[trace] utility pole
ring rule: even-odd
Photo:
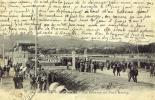
[[[4,67],[5,63],[5,34],[3,32],[3,35],[1,35],[0,36],[2,36],[2,51],[3,60],[2,67]]]
[[[35,76],[37,76],[37,69],[38,63],[37,50],[37,44],[38,40],[37,42],[38,37],[37,39],[38,31],[38,0],[35,0],[36,10],[35,21],[36,19],[35,28]]]
[[[5,64],[5,34],[3,32],[3,68]]]
[[[139,55],[140,57],[139,50],[138,41],[138,39],[136,43],[137,55],[137,66],[139,69],[140,65],[140,60]]]

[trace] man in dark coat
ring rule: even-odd
[[[16,74],[13,78],[14,83],[15,87],[16,90],[18,87],[18,79]]]
[[[44,83],[42,79],[42,75],[41,74],[37,76],[37,79],[38,87],[40,91],[41,93],[43,88],[43,83]]]
[[[10,66],[6,67],[7,76],[9,76],[10,70]]]
[[[3,70],[1,66],[0,67],[0,79],[2,85],[3,72]]]
[[[103,71],[104,65],[103,61],[102,63],[101,61],[99,64],[101,71]]]
[[[137,83],[138,70],[135,66],[132,65],[129,72],[129,81],[128,79],[129,83],[132,77],[133,81]]]
[[[37,87],[36,83],[36,79],[35,75],[31,75],[30,77],[30,81],[31,89],[36,89],[36,85]]]
[[[153,77],[154,71],[154,67],[152,66],[150,66],[150,77]]]
[[[18,80],[18,87],[19,89],[23,88],[23,76],[22,75],[18,75],[17,82]]]
[[[134,70],[134,82],[138,83],[137,82],[138,70],[136,67]]]
[[[6,75],[6,64],[3,68],[4,76]]]
[[[115,75],[117,65],[115,63],[113,66],[113,73],[115,77]]]
[[[120,76],[121,67],[119,63],[118,62],[116,67],[117,71],[117,76]]]
[[[96,71],[98,67],[98,66],[97,62],[94,62],[94,73],[96,73]]]

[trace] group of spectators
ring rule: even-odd
[[[24,80],[27,80],[25,79],[29,80],[30,84],[30,89],[33,90],[37,90],[37,89],[41,92],[46,91],[48,87],[48,78],[47,80],[48,75],[46,71],[44,70],[45,69],[40,67],[42,66],[38,63],[37,71],[37,75],[35,75],[35,71],[34,64],[31,62],[27,62],[25,66],[21,63],[18,63],[14,65],[13,66],[15,72],[15,76],[13,78],[14,83],[15,87],[15,89],[21,89],[23,88],[23,84]]]
[[[75,63],[75,67],[77,71],[82,72],[89,72],[96,73],[96,70],[99,69],[100,69],[102,72],[104,68],[107,68],[107,70],[113,69],[113,73],[115,76],[117,71],[117,76],[120,76],[120,72],[122,71],[125,72],[127,68],[127,66],[128,66],[126,62],[106,62],[91,60],[92,59],[89,60],[77,59]]]
[[[5,77],[9,77],[10,69],[11,67],[12,69],[12,63],[11,59],[8,59],[6,63],[5,63],[3,67],[1,65],[0,68],[0,79],[2,85],[2,79]]]
[[[82,59],[76,59],[75,63],[75,67],[77,71],[82,72],[96,73],[97,70],[99,70],[103,71],[104,69],[111,70],[112,70],[114,76],[120,76],[121,74],[121,72],[126,72],[128,68],[128,80],[130,83],[131,79],[135,82],[137,82],[138,70],[138,64],[133,62],[114,61],[108,61],[104,62],[100,61],[96,61],[91,59],[86,60]],[[50,81],[54,79],[49,78],[54,76],[49,76],[49,74],[43,69],[45,68],[41,68],[41,66],[37,68],[37,75],[34,75],[34,69],[34,64],[31,63],[31,68],[29,64],[25,65],[28,67],[23,67],[22,64],[18,64],[14,66],[15,71],[16,73],[14,79],[13,79],[15,84],[15,88],[23,88],[23,80],[28,76],[30,80],[30,83],[31,89],[38,89],[40,92],[47,91],[47,90],[49,86],[52,82]],[[155,65],[153,64],[151,64],[150,67],[150,75],[152,78],[155,74]],[[70,67],[72,65],[70,61],[67,65],[67,69],[69,69],[69,65]],[[30,72],[31,71],[33,72]]]
[[[90,60],[86,60],[88,61],[82,59],[78,59],[77,61],[76,59],[75,66],[76,70],[80,72],[87,72],[96,73],[96,70],[100,68],[102,71],[104,67],[104,63],[102,62],[98,62]]]
[[[52,81],[53,76],[51,76],[38,64],[39,67],[37,69],[37,75],[34,75],[34,64],[31,62],[26,64],[26,66],[23,66],[22,63],[18,63],[14,65],[12,65],[11,61],[8,61],[8,64],[3,67],[0,66],[0,74],[1,80],[3,76],[9,76],[10,68],[14,67],[15,75],[13,78],[14,84],[16,89],[20,89],[23,88],[23,83],[24,79],[29,79],[30,81],[30,85],[32,90],[35,89],[39,89],[40,92],[47,91],[49,86],[53,81]],[[80,58],[75,60],[75,67],[77,71],[82,72],[96,73],[96,72],[98,69],[102,71],[105,69],[110,70],[112,70],[114,76],[120,76],[121,74],[121,72],[126,72],[128,68],[128,80],[130,83],[131,79],[135,82],[137,82],[138,70],[138,64],[133,62],[114,61],[107,61],[105,62],[101,61],[97,61],[90,59],[86,60],[84,59],[80,59]],[[155,76],[155,64],[151,64],[149,65],[150,71],[150,77],[151,77]],[[67,66],[71,66],[71,61],[70,63],[69,62]]]
[[[4,76],[8,77],[10,72],[10,66],[6,66],[6,65],[3,67],[0,66],[0,77],[6,77]]]
[[[41,92],[45,91],[46,92],[48,88],[48,74],[44,71],[43,67],[40,71],[39,69],[36,76],[34,74],[30,74],[30,81],[31,89],[37,89]]]
[[[15,89],[19,89],[23,88],[23,82],[27,75],[27,67],[22,65],[22,63],[18,63],[14,65],[13,64],[15,74],[13,78],[14,83],[15,87]]]
[[[126,72],[128,68],[128,79],[129,83],[131,79],[135,82],[137,82],[138,70],[138,62],[133,62],[117,61],[107,61],[105,62],[92,60],[90,59],[91,60],[76,59],[75,66],[76,70],[80,72],[89,72],[96,73],[96,70],[99,69],[100,69],[102,72],[105,67],[108,70],[112,69],[114,71],[112,71],[114,76],[117,76],[115,75],[120,76],[121,74],[119,73],[123,72]],[[149,67],[150,74],[150,78],[151,77],[155,76],[155,64],[148,64],[146,65],[150,65],[145,67]]]

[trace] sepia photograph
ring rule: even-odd
[[[115,99],[124,100],[123,97],[127,100],[135,99],[139,100],[154,100],[155,86],[155,34],[154,30],[155,26],[154,12],[155,4],[154,6],[155,1],[151,0],[5,0],[0,0],[0,98],[3,100],[48,100],[55,99],[60,100],[64,99],[81,100],[107,99],[111,100]]]

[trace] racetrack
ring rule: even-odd
[[[103,71],[97,70],[97,73],[94,73],[80,72],[73,70],[57,69],[55,70],[51,70],[52,73],[56,73],[57,77],[56,78],[59,83],[66,86],[66,88],[70,90],[72,94],[73,93],[105,93],[105,91],[110,91],[110,93],[113,93],[117,91],[122,91],[125,93],[129,93],[132,91],[136,92],[134,91],[154,90],[155,88],[155,83],[154,85],[155,80],[154,77],[149,78],[149,73],[144,71],[140,71],[139,74],[138,79],[138,83],[134,83],[133,81],[129,82],[128,81],[128,77],[126,71],[125,73],[121,72],[121,76],[113,76],[112,70],[108,70],[104,69]],[[13,98],[9,99],[17,98],[16,100],[27,97],[27,95],[32,94],[33,91],[30,90],[30,87],[29,80],[24,80],[24,87],[23,89],[15,90],[14,88],[14,84],[12,78],[13,72],[11,72],[11,76],[6,78],[7,77],[3,78],[3,84],[1,85],[0,86],[1,89],[0,96],[4,98],[3,100],[7,100],[8,98],[13,97]],[[2,93],[10,95],[7,97],[3,97],[2,94],[4,94]],[[114,92],[112,92],[113,90]]]

